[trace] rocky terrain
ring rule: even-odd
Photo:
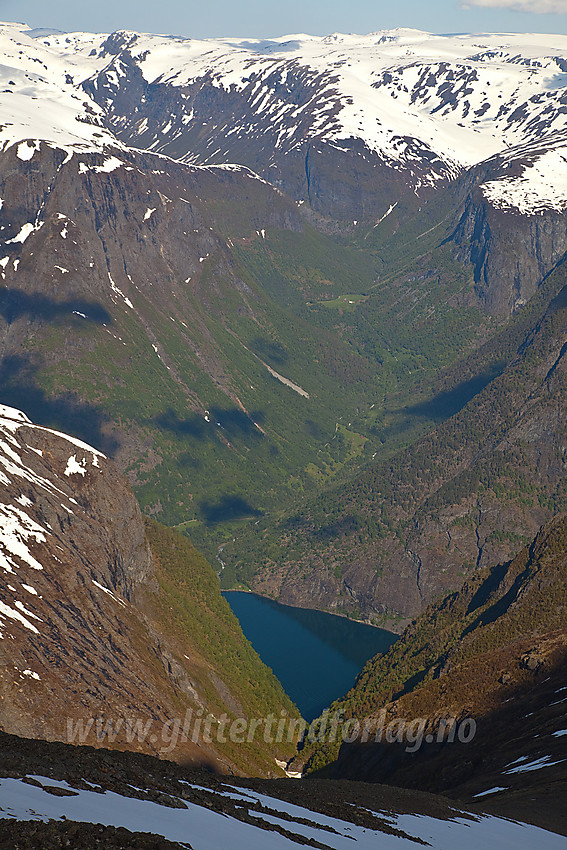
[[[219,591],[215,574],[182,537],[155,525],[146,526],[129,486],[104,454],[73,438],[33,424],[18,410],[1,407],[0,482],[1,491],[0,580],[1,729],[30,738],[105,744],[175,757],[230,772],[248,770],[254,765],[262,772],[278,771],[272,751],[263,753],[261,747],[224,748],[190,736],[172,735],[173,724],[189,712],[262,716],[268,707],[293,709],[280,686],[251,649]],[[183,577],[177,577],[175,557],[183,559]],[[247,691],[248,677],[256,681]],[[216,659],[223,654],[225,665]]]
[[[473,187],[465,196],[454,219],[456,223],[450,238],[456,249],[456,256],[473,264],[475,292],[482,306],[495,315],[506,316],[512,314],[529,302],[545,278],[563,258],[567,249],[563,201],[563,172],[567,153],[565,133],[561,131],[547,136],[538,143],[517,146],[493,157],[470,171],[463,183]]]
[[[316,780],[238,781],[139,755],[40,742],[29,742],[2,734],[2,756],[0,768],[0,846],[22,849],[30,847],[60,848],[71,845],[76,848],[117,847],[128,849],[183,847],[204,850],[228,846],[275,850],[306,845],[321,848],[372,847],[399,848],[420,846],[476,848],[480,839],[494,846],[508,841],[523,849],[537,845],[550,850],[564,846],[565,837],[553,831],[510,820],[468,809],[439,796],[398,788],[354,782]]]
[[[309,769],[317,771],[329,761],[322,774],[378,781],[432,791],[470,802],[479,801],[504,815],[524,810],[524,817],[566,826],[562,816],[567,754],[565,747],[565,678],[567,658],[567,635],[565,631],[565,585],[567,578],[567,520],[563,514],[542,528],[531,544],[508,563],[477,571],[462,589],[431,605],[406,631],[389,652],[368,662],[352,691],[329,710],[342,710],[345,717],[366,718],[368,731],[341,745],[325,743],[310,753]],[[449,734],[447,723],[456,725]]]

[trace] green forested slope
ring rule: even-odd
[[[563,514],[543,527],[529,546],[524,548],[511,562],[479,570],[458,591],[431,605],[402,635],[386,654],[377,656],[367,663],[352,690],[330,708],[343,710],[346,717],[367,718],[387,707],[388,721],[397,717],[428,718],[428,728],[434,729],[440,718],[471,716],[480,724],[482,717],[497,710],[515,693],[529,688],[552,673],[567,654],[567,519]],[[338,755],[338,745],[325,744],[310,753],[310,769],[314,770],[333,760]]]
[[[226,549],[223,557],[236,563],[236,574],[259,588],[276,594],[285,601],[308,600],[310,595],[329,606],[338,598],[340,606],[372,616],[395,614],[414,616],[432,599],[458,586],[472,570],[511,557],[544,521],[566,507],[564,456],[565,424],[561,412],[566,386],[567,293],[564,266],[558,266],[532,304],[474,354],[443,376],[436,401],[417,404],[417,412],[433,414],[436,408],[456,404],[460,394],[472,393],[474,397],[451,417],[408,448],[377,459],[340,488],[330,489],[277,523],[262,522]]]
[[[157,594],[146,594],[144,606],[152,621],[153,626],[177,648],[180,657],[189,662],[194,685],[201,699],[205,699],[207,711],[218,718],[227,713],[231,723],[234,718],[266,718],[271,713],[278,718],[283,709],[292,717],[299,717],[299,713],[270,669],[266,667],[243,634],[238,621],[220,591],[217,576],[205,559],[183,535],[152,520],[146,520],[146,531],[155,561],[159,590]],[[214,744],[221,757],[249,774],[260,771],[264,774],[277,771],[274,758],[288,759],[291,755],[292,743],[267,744],[260,730],[252,742],[236,743],[225,734],[226,742]],[[212,740],[216,742],[214,727]]]

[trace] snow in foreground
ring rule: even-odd
[[[491,816],[474,817],[455,811],[454,819],[446,821],[427,816],[378,814],[388,825],[404,832],[405,837],[385,833],[326,816],[247,789],[227,789],[224,795],[240,803],[244,812],[258,821],[258,826],[196,804],[178,800],[184,808],[170,808],[151,801],[128,797],[109,791],[104,793],[74,789],[65,782],[33,776],[42,786],[67,790],[72,796],[57,797],[36,785],[30,785],[19,779],[7,778],[0,780],[0,817],[22,820],[42,820],[66,818],[74,821],[96,823],[156,834],[173,841],[190,843],[194,850],[224,850],[229,846],[234,850],[277,850],[297,845],[295,838],[312,839],[326,847],[338,849],[358,847],[367,849],[414,847],[416,838],[439,850],[476,850],[480,847],[522,849],[555,850],[567,846],[566,838],[539,828]],[[287,835],[270,830],[270,824],[286,830]],[[251,807],[262,805],[261,813]]]

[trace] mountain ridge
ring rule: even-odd
[[[372,733],[364,738],[360,733],[339,749],[337,744],[307,745],[308,769],[327,775],[361,778],[431,791],[492,805],[500,814],[520,803],[534,819],[542,805],[548,818],[560,806],[565,782],[564,701],[567,642],[565,627],[565,583],[567,579],[567,518],[563,513],[542,527],[534,538],[512,561],[476,571],[459,590],[431,604],[387,653],[368,662],[350,693],[332,705],[330,711],[342,710],[344,717],[366,718]],[[394,728],[410,720],[421,722],[419,747],[403,735],[374,738],[374,729]],[[460,723],[472,717],[476,732],[469,741],[438,735],[449,717]]]
[[[0,485],[2,492],[2,529],[0,535],[0,651],[2,658],[0,723],[4,731],[49,740],[75,740],[160,754],[169,753],[181,760],[208,764],[222,772],[277,772],[272,748],[231,745],[162,735],[180,718],[228,712],[227,716],[263,715],[271,708],[295,711],[279,684],[250,647],[219,590],[216,574],[185,538],[148,520],[146,525],[128,485],[104,454],[69,436],[33,425],[21,412],[1,406]]]

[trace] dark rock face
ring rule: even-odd
[[[258,193],[254,211],[258,227],[302,228],[302,223],[293,205],[260,181],[251,177],[245,168],[199,169],[169,162],[162,169],[159,158],[121,151],[68,155],[64,151],[45,143],[28,163],[17,159],[15,145],[4,154],[0,170],[0,190],[4,199],[0,243],[10,261],[4,268],[3,279],[7,288],[16,283],[23,292],[59,298],[64,290],[67,302],[74,297],[95,301],[103,308],[120,297],[110,280],[127,296],[132,286],[144,286],[144,294],[151,298],[157,284],[161,297],[166,293],[173,299],[172,290],[202,271],[202,259],[215,250],[222,253],[227,244],[207,225],[200,197],[213,202],[224,195],[236,197]],[[109,316],[100,310],[87,317],[103,323]],[[9,320],[18,316],[17,305],[10,314],[9,304],[4,310]],[[227,272],[230,264],[226,255],[223,264]]]
[[[525,806],[525,817],[541,817],[565,830],[563,812],[557,819],[553,813],[565,786],[564,694],[567,669],[567,634],[565,628],[567,569],[567,520],[564,514],[547,523],[513,561],[478,571],[458,591],[433,604],[406,629],[401,639],[387,654],[371,660],[346,698],[336,704],[348,717],[367,718],[373,733],[334,750],[337,761],[326,768],[326,775],[413,787],[476,802],[504,815]],[[420,724],[420,739],[386,734],[402,721]],[[313,766],[332,760],[331,747],[321,747],[311,757]],[[456,721],[452,733],[442,732],[449,717]]]
[[[105,455],[54,432],[34,426],[26,418],[9,408],[2,408],[3,469],[2,496],[4,519],[2,593],[2,719],[3,728],[32,736],[65,738],[67,718],[109,709],[124,700],[154,712],[159,676],[152,683],[142,672],[145,662],[136,654],[136,636],[144,633],[142,622],[131,615],[131,603],[140,588],[152,584],[153,565],[140,510],[127,484]]]
[[[419,188],[419,200],[432,195],[431,182],[441,186],[449,181],[450,171],[425,143],[414,137],[399,137],[399,144],[406,152],[405,168],[398,167],[367,146],[360,138],[330,143],[325,137],[339,124],[336,117],[342,105],[332,72],[318,72],[296,61],[287,64],[285,86],[281,82],[282,70],[278,67],[269,75],[251,72],[247,84],[240,90],[217,85],[213,74],[196,78],[184,86],[171,85],[167,80],[146,82],[126,43],[112,65],[84,84],[85,91],[106,111],[108,128],[124,143],[135,148],[158,152],[178,160],[205,166],[235,161],[250,168],[294,200],[303,202],[325,220],[354,221],[374,221],[384,214],[390,205],[402,200],[410,209],[417,206],[418,198],[414,190],[424,180],[429,185]],[[258,85],[266,97],[275,96],[290,109],[290,115],[273,122],[270,114],[258,110]]]
[[[167,630],[157,603],[156,561],[147,539],[143,517],[128,484],[108,458],[91,447],[65,435],[32,424],[20,411],[0,406],[0,729],[28,737],[132,749],[207,764],[223,772],[239,772],[259,754],[224,753],[218,743],[171,733],[174,724],[182,724],[190,711],[241,714],[250,710],[245,689],[239,689],[240,702],[216,673],[207,678],[209,663],[189,637],[184,640]],[[211,604],[205,587],[194,588],[203,607],[198,616],[211,618],[210,630],[219,636],[218,627],[206,606]],[[235,622],[234,639],[237,652],[251,652]],[[214,590],[230,616],[211,570]],[[260,771],[272,766],[271,752]]]
[[[507,317],[526,304],[535,293],[547,274],[563,259],[567,251],[567,223],[564,214],[548,210],[537,215],[522,215],[517,211],[498,210],[482,197],[482,190],[478,189],[468,198],[452,237],[458,249],[456,254],[460,260],[472,263],[474,270],[475,290],[480,304],[492,314],[502,317]]]

